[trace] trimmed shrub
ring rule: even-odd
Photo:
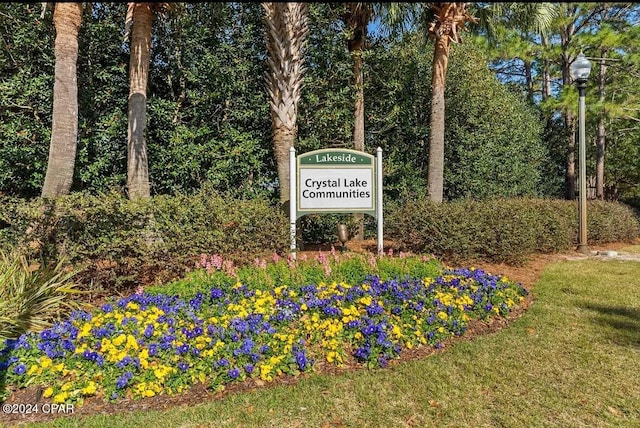
[[[387,236],[392,236],[399,241],[400,247],[418,253],[431,253],[453,263],[478,261],[482,260],[501,263],[520,264],[525,261],[527,256],[535,252],[550,253],[568,250],[578,242],[578,209],[576,201],[516,198],[512,199],[493,199],[485,201],[466,200],[437,204],[426,200],[412,201],[392,207],[385,217]],[[633,240],[640,235],[640,222],[631,207],[615,202],[589,201],[587,211],[588,242],[594,244]]]
[[[55,199],[37,199],[27,202],[19,200],[6,200],[3,220],[10,226],[0,230],[0,247],[19,248],[32,254],[37,254],[45,260],[56,260],[62,256],[79,269],[78,280],[94,291],[101,287],[109,289],[134,286],[141,282],[163,281],[181,276],[201,253],[222,253],[239,262],[263,253],[285,252],[288,241],[288,224],[284,215],[265,200],[243,200],[227,198],[203,190],[193,195],[161,196],[145,199],[129,200],[116,193],[93,196],[77,193]]]

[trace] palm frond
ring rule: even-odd
[[[62,260],[55,265],[37,264],[31,263],[24,255],[0,253],[0,339],[9,338],[14,338],[27,331],[39,331],[52,325],[53,322],[80,306],[72,300],[68,295],[83,293],[72,280],[76,272],[65,268]]]

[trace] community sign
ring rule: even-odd
[[[382,150],[378,148],[376,157],[361,151],[346,149],[322,149],[295,156],[295,149],[291,147],[290,170],[290,212],[293,235],[295,231],[295,221],[306,214],[315,213],[358,213],[369,214],[378,220],[378,239],[380,248],[382,243]],[[292,234],[292,250],[295,251],[295,240]]]
[[[360,212],[367,213],[375,217],[375,158],[369,154],[352,150],[325,149],[306,153],[297,157],[298,184],[297,217],[313,212]]]

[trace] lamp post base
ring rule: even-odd
[[[590,254],[590,251],[588,246],[586,245],[588,244],[579,244],[576,250],[580,253],[587,255]]]

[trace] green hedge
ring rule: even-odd
[[[550,253],[570,250],[578,244],[578,201],[519,198],[478,201],[468,200],[437,204],[425,200],[409,202],[389,209],[385,219],[385,235],[396,240],[401,248],[419,253],[431,253],[454,263],[461,262],[484,261],[520,264],[531,254],[537,252]],[[599,244],[632,240],[640,236],[640,225],[637,215],[630,207],[617,202],[587,201],[588,244]]]
[[[201,254],[222,254],[241,263],[258,254],[284,253],[288,246],[288,221],[281,211],[272,207],[266,200],[242,200],[227,198],[203,190],[193,195],[160,196],[132,201],[116,193],[93,196],[78,193],[56,199],[35,199],[28,202],[14,199],[3,199],[0,223],[6,226],[0,230],[0,248],[20,248],[25,252],[49,260],[57,260],[62,255],[72,264],[81,268],[79,279],[86,284],[94,283],[92,289],[103,288],[110,289],[131,286],[151,280],[163,281],[183,275],[186,268],[193,267],[197,256]]]

